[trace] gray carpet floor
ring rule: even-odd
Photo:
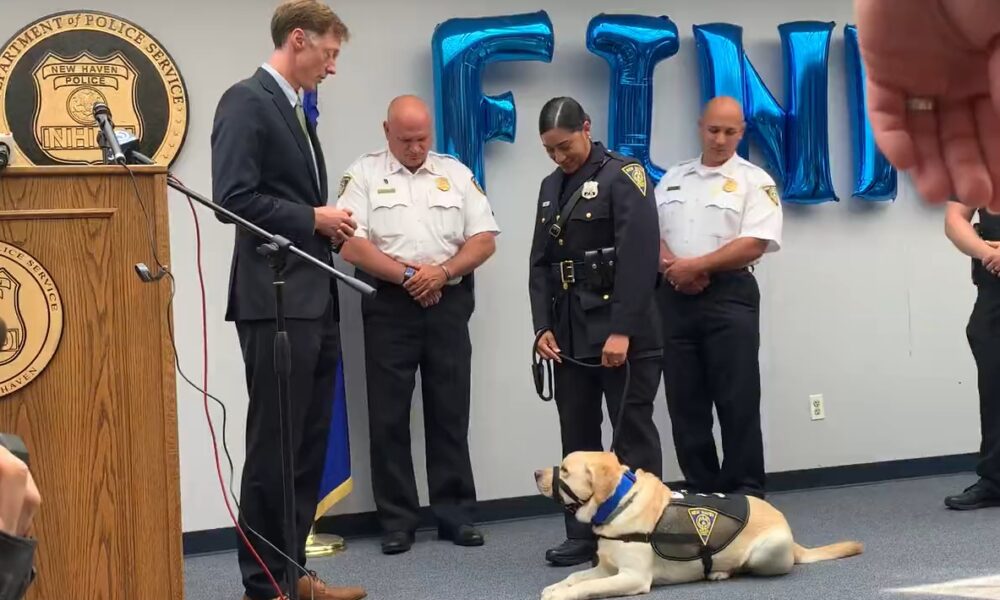
[[[905,593],[889,590],[969,578],[1000,575],[1000,507],[960,513],[943,508],[942,497],[962,490],[976,479],[972,474],[897,481],[870,485],[773,494],[768,499],[787,516],[799,544],[814,546],[845,539],[862,540],[867,551],[859,557],[796,567],[789,575],[776,578],[746,578],[655,588],[646,599],[693,598],[700,600],[741,598],[766,599],[914,600],[956,597]],[[436,532],[419,532],[413,550],[398,556],[382,556],[378,539],[349,539],[346,553],[314,561],[307,565],[328,582],[365,586],[372,600],[486,600],[539,598],[542,588],[567,576],[573,568],[554,568],[544,563],[544,550],[562,539],[563,529],[561,516],[485,524],[486,546],[466,549],[436,539]],[[185,562],[185,600],[241,599],[242,589],[234,552],[187,558]],[[1000,598],[996,590],[983,592],[980,598]]]

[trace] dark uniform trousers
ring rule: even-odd
[[[440,302],[426,310],[413,300],[403,287],[382,282],[375,298],[365,298],[362,302],[368,395],[371,462],[374,498],[380,523],[384,531],[412,531],[419,526],[419,504],[411,454],[410,415],[416,370],[420,367],[423,399],[427,472],[430,504],[441,527],[450,528],[472,523],[476,496],[468,442],[471,384],[471,345],[468,323],[474,309],[474,290],[463,281],[460,285],[444,286]]]
[[[626,368],[589,368],[564,361],[554,366],[555,399],[559,415],[563,457],[575,451],[603,451],[601,395],[606,398],[608,414],[612,424],[617,424],[626,374]],[[658,431],[653,421],[654,401],[659,383],[660,367],[658,357],[630,360],[629,386],[625,412],[618,437],[618,455],[622,461],[633,469],[642,469],[662,478],[662,450]],[[567,537],[571,539],[590,539],[595,537],[589,524],[579,522],[573,515],[566,514]],[[600,363],[599,358],[589,362]]]
[[[710,284],[700,295],[685,295],[666,285],[658,293],[664,336],[663,377],[678,462],[690,491],[731,493],[736,491],[764,495],[765,479],[760,414],[759,337],[759,290],[756,280],[748,269],[714,274]],[[713,403],[719,418],[724,458],[721,470],[713,434]]]
[[[305,565],[305,541],[314,520],[325,457],[340,346],[338,322],[333,313],[335,305],[332,301],[321,319],[287,319],[285,328],[288,334],[291,357],[289,388],[295,468],[296,561]],[[280,549],[285,550],[283,535],[283,486],[280,447],[280,427],[277,378],[275,372],[274,346],[276,320],[237,321],[236,326],[244,358],[249,396],[246,436],[247,452],[242,476],[240,505],[241,521],[255,530]],[[253,598],[272,598],[275,592],[266,575],[243,544],[238,544],[238,558],[247,592]],[[287,566],[285,559],[247,530],[247,538],[280,584]]]
[[[1000,279],[982,270],[977,276],[979,282],[977,297],[967,327],[967,338],[977,366],[982,438],[977,473],[982,478],[992,483],[996,490],[1000,492]]]

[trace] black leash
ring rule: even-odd
[[[532,374],[538,396],[544,401],[551,401],[554,397],[553,360],[541,357],[537,351],[538,343],[542,336],[550,330],[543,329],[535,337],[532,353],[533,353]],[[613,435],[610,449],[617,454],[616,448],[629,390],[631,365],[628,358],[624,361],[625,375],[625,380],[619,404],[619,411],[616,421],[613,425]],[[607,368],[599,363],[595,364],[580,361],[565,355],[561,355],[560,359],[587,368]],[[546,375],[548,384],[549,393],[545,394]]]

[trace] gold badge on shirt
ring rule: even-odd
[[[436,185],[439,190],[443,192],[448,192],[451,188],[450,183],[448,179],[444,177],[440,177],[436,179]]]
[[[737,189],[737,185],[736,181],[730,178],[726,178],[726,180],[723,186],[723,190],[728,193],[735,192]]]

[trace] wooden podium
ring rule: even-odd
[[[139,279],[133,266],[141,261],[156,270],[150,246],[149,228],[128,172],[122,167],[90,167],[12,167],[0,172],[0,249],[7,254],[7,264],[0,256],[0,299],[0,306],[10,314],[14,293],[20,285],[20,333],[8,335],[6,355],[0,351],[0,373],[20,343],[22,363],[30,359],[43,335],[47,344],[58,327],[51,325],[46,333],[42,315],[61,309],[61,337],[49,363],[4,384],[0,375],[0,419],[0,431],[21,435],[29,449],[31,470],[44,500],[34,522],[38,576],[27,597],[34,600],[179,600],[184,598],[174,357],[167,320],[170,282],[167,278],[148,284]],[[166,169],[162,167],[133,167],[140,197],[152,222],[152,234],[160,260],[169,265]],[[51,278],[59,298],[47,292],[40,303],[30,304],[32,283],[23,271],[16,282],[14,262]]]

